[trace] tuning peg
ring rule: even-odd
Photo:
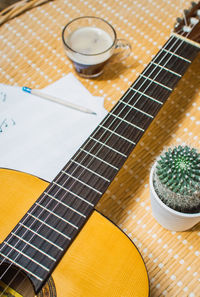
[[[176,29],[181,23],[182,21],[183,23],[183,18],[182,20],[179,16],[177,19],[176,17],[176,24],[175,22],[174,26]]]
[[[191,4],[192,8],[193,7],[197,5],[197,3],[192,1]]]
[[[177,23],[181,23],[183,20],[183,19],[179,17],[177,18],[176,19]]]
[[[190,11],[185,9],[184,12],[184,13],[186,16],[189,12]]]
[[[200,20],[194,17],[192,17],[190,18],[190,22],[192,25],[196,25],[199,21]]]
[[[183,32],[189,33],[192,29],[191,27],[187,26],[183,26]]]

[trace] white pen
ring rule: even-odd
[[[61,99],[48,94],[46,94],[38,90],[29,88],[24,86],[23,88],[22,86],[22,90],[26,92],[40,97],[51,101],[56,103],[61,104],[66,106],[80,111],[83,112],[96,115],[96,113],[91,110],[86,108],[72,103]]]

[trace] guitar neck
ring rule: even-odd
[[[82,146],[51,183],[5,240],[1,250],[2,257],[24,269],[34,284],[37,294],[65,252],[85,223],[94,209],[95,206],[114,178],[152,121],[168,98],[174,88],[198,53],[200,48],[173,35],[148,65],[105,118],[89,137]]]

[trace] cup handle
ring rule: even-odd
[[[115,45],[114,52],[112,57],[113,57],[115,61],[116,56],[117,57],[117,61],[115,62],[119,62],[122,61],[128,57],[131,53],[132,48],[130,43],[127,40],[123,39],[117,39]]]

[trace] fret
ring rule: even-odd
[[[46,195],[60,204],[61,204],[67,208],[69,208],[71,210],[84,218],[86,218],[86,216],[80,212],[68,205],[62,201],[58,199],[54,196],[51,195],[45,191],[44,192],[45,196]]]
[[[170,70],[175,72],[181,75],[183,75],[191,62],[194,59],[198,52],[198,49],[196,48],[192,45],[180,39],[173,37],[160,51],[153,59],[152,62],[153,62],[165,67],[165,66]]]
[[[38,201],[43,207],[47,208],[54,213],[55,213],[56,216],[54,216],[49,214],[48,216],[50,216],[55,219],[52,223],[47,221],[50,225],[52,225],[57,229],[71,237],[72,237],[76,229],[82,224],[89,213],[90,210],[88,206],[80,200],[76,199],[69,193],[65,191],[65,192],[64,196],[60,196],[59,192],[55,195],[55,199],[53,199],[48,196],[44,194],[44,198],[39,201]],[[65,207],[61,204],[57,202],[59,199],[65,204],[70,205],[68,206],[72,205],[74,210],[78,211],[76,212],[74,211],[69,208]],[[60,217],[73,224],[72,226],[66,222],[66,223],[62,220],[59,219],[59,217]],[[57,215],[59,220],[55,220]],[[82,215],[78,214],[79,211]],[[75,193],[79,194],[78,193],[77,190]],[[77,226],[77,228],[73,227],[73,226]],[[81,192],[81,188],[80,186],[80,190]],[[65,226],[64,228],[63,230],[63,226]],[[63,176],[63,174],[60,175]],[[68,188],[67,185],[66,188]]]
[[[183,60],[188,63],[191,63],[191,61],[173,52],[171,52],[171,51],[164,48],[162,50],[178,58]]]
[[[57,232],[47,226],[34,218],[34,217],[27,214],[26,214],[24,218],[20,223],[21,223],[32,230],[33,231],[35,231],[35,235],[33,238],[32,243],[39,244],[44,244],[44,249],[48,250],[51,256],[55,257],[58,253],[58,251],[54,246],[49,244],[47,240],[47,242],[41,239],[41,237],[48,239],[50,243],[51,242],[53,243],[58,247],[62,247],[63,249],[62,243],[63,245],[63,236]],[[66,231],[62,223],[62,228],[60,228],[60,224],[56,224],[58,225],[54,228],[59,228],[61,232],[64,231],[63,233],[67,232]],[[17,233],[19,236],[23,236],[23,229],[16,231],[14,228],[13,232]],[[49,216],[48,218],[51,223],[51,218]],[[27,241],[29,237],[30,236],[26,236]],[[30,232],[28,233],[27,231],[27,234],[31,234]],[[43,249],[43,245],[41,248]]]
[[[137,91],[137,89],[141,92],[145,93],[147,95],[160,101],[164,103],[171,93],[171,91],[165,88],[164,88],[158,84],[153,84],[151,83],[143,77],[141,76],[139,76],[137,80],[135,82],[132,87],[134,87]]]
[[[142,109],[137,108],[134,106],[129,105],[129,104],[122,101],[121,100],[122,103],[127,105],[131,107],[139,112],[140,112],[149,117],[153,119],[154,117],[148,113],[141,110]]]
[[[45,242],[42,238],[35,234],[31,232],[26,228],[23,228],[23,233],[21,232],[17,232],[17,230],[15,230],[11,236],[7,238],[7,242],[14,246],[25,253],[29,256],[34,258],[45,266],[48,267],[51,262],[55,263],[59,252],[60,252],[60,248],[59,250],[54,246],[45,240]]]
[[[148,117],[152,119],[155,118],[150,114],[148,113],[141,110],[141,109],[134,107],[136,106],[131,106],[130,104],[123,102],[123,104],[125,104],[140,112],[144,114]]]
[[[81,153],[81,157],[79,153],[78,155],[80,160],[84,160],[88,163],[83,163],[88,167],[93,168],[95,165],[99,173],[99,168],[103,170],[102,174],[104,175],[104,171],[106,171],[106,175],[114,174],[117,170],[112,167],[119,168],[115,165],[120,165],[121,167],[121,162],[123,162],[124,157],[111,150],[108,146],[103,146],[91,138],[90,138],[88,142],[83,145],[84,149],[80,149]],[[85,176],[85,182],[102,193],[105,191],[105,187],[107,187],[107,183],[101,179],[98,179],[98,177],[94,176],[93,177],[87,172]],[[85,186],[82,191],[82,196],[94,204],[99,198],[99,194],[95,196],[93,190],[87,191]],[[70,164],[70,175],[77,176],[79,180],[84,175],[84,171],[80,171],[78,176],[77,173]],[[77,194],[81,193],[79,184],[76,189],[72,187],[68,187],[68,181],[65,187]],[[59,184],[63,184],[60,181]]]
[[[150,65],[147,69],[143,71],[142,76],[148,77],[151,80],[156,81],[156,83],[164,87],[169,89],[171,92],[177,82],[180,80],[180,77],[164,69],[164,68],[162,67],[166,65],[161,65],[161,67],[158,67],[152,63],[150,63]]]
[[[44,199],[44,200],[40,198],[33,206],[27,213],[26,225],[33,224],[32,229],[37,230],[38,226],[40,226],[40,233],[45,237],[45,232],[49,232],[49,236],[46,234],[51,241],[56,241],[59,246],[63,240],[63,236],[69,240],[71,240],[77,229],[70,224],[77,226],[81,219],[84,220],[84,219],[71,211],[71,210],[63,208],[61,205],[59,205],[54,201],[48,199]],[[71,224],[67,223],[62,219],[68,220]],[[43,208],[35,204],[38,203],[43,206]],[[38,220],[34,220],[35,217]],[[49,213],[52,211],[54,213]],[[32,217],[29,215],[31,213]],[[44,198],[47,196],[43,196]],[[47,208],[48,210],[44,209]]]
[[[59,220],[63,221],[67,224],[71,225],[73,227],[78,230],[78,227],[67,220],[61,217],[54,212],[38,203],[37,201],[35,204],[45,210],[50,213],[54,216],[56,216]]]
[[[43,269],[47,271],[49,271],[49,268],[46,267],[37,261],[35,260],[31,257],[30,257],[26,254],[20,250],[13,246],[9,243],[6,241],[4,241],[4,245],[5,244],[13,250],[15,251],[22,256],[26,258],[30,261],[36,264],[42,268]]]
[[[138,92],[132,89],[130,89],[128,99],[126,96],[119,100],[120,105],[116,106],[115,113],[120,113],[120,108],[122,111],[120,116],[133,123],[145,130],[160,109],[162,105],[162,104],[150,99],[146,96],[142,95],[142,92]],[[134,137],[133,141],[137,142],[139,138],[140,140],[141,135],[138,135],[138,137]],[[135,135],[136,131],[134,130],[133,134]],[[121,107],[121,105],[123,105],[122,109]],[[136,110],[140,110],[140,112],[138,111]],[[142,115],[141,113],[142,110]]]
[[[152,79],[149,77],[142,74],[140,74],[140,76],[145,78],[145,79],[149,80],[154,83],[159,85],[164,88],[169,89],[167,90],[172,91],[172,88],[165,86],[167,85],[162,84],[157,81],[156,81],[153,79]]]
[[[83,201],[87,204],[93,207],[94,207],[94,204],[93,204],[82,197],[81,197],[75,193],[74,193],[68,189],[53,181],[53,185],[54,184],[63,189],[67,192],[71,193],[72,195],[76,197],[82,201]]]
[[[99,139],[101,142],[105,142],[108,145],[120,151],[124,154],[128,156],[134,144],[140,139],[144,132],[134,126],[126,124],[126,121],[130,122],[137,126],[142,125],[136,118],[136,114],[139,115],[142,120],[147,117],[134,109],[134,113],[128,112],[133,110],[128,106],[120,102],[119,101],[116,107],[112,114],[119,114],[122,105],[123,112],[121,112],[120,117],[126,119],[123,122],[119,119],[111,114],[109,118],[104,124],[104,127],[109,127],[109,130],[122,136],[130,141],[130,143],[126,143],[128,142],[122,138],[118,138],[115,134],[112,134],[111,140],[108,130],[104,130],[106,133],[101,136],[99,135],[102,131],[93,138]],[[119,154],[112,153],[110,156],[110,162],[116,166],[119,167],[122,161]],[[116,140],[118,142],[112,142],[112,140]]]
[[[79,179],[68,173],[63,170],[61,172],[73,179],[78,182],[79,182],[85,186],[91,189],[97,193],[102,195],[102,192],[101,192],[87,184],[83,182]]]
[[[110,116],[111,115],[117,118],[121,121],[127,123],[129,125],[130,125],[135,128],[139,130],[144,132],[144,129],[126,120],[116,115],[112,112],[110,112]],[[119,100],[119,102],[121,102],[125,104],[122,100]],[[132,108],[134,108],[134,107],[126,103],[128,105]]]
[[[172,32],[172,34],[171,35],[182,41],[186,42],[187,44],[191,44],[193,46],[198,48],[198,50],[200,49],[200,45],[198,41],[196,39],[195,41],[190,39],[189,37],[188,39],[188,32],[184,32],[184,35],[181,34],[181,35],[177,32]],[[194,28],[199,21],[198,19],[196,24],[193,23],[192,25],[196,25],[192,28],[194,29]],[[195,28],[195,30],[197,29],[198,31],[198,28]],[[199,16],[200,14],[196,14]]]
[[[87,203],[80,199],[78,199],[73,195],[75,194],[83,198],[87,201],[94,202],[89,200],[90,194],[89,196],[91,190],[87,187],[84,187],[81,183],[76,182],[71,178],[67,178],[61,171],[58,175],[50,185],[45,191],[50,195],[61,201],[65,204],[68,205],[80,213],[87,217],[90,212],[92,205],[91,206]],[[63,207],[62,204],[58,205],[57,201],[44,194],[38,201],[42,205],[48,208],[53,211],[60,216],[65,218],[71,222],[78,226],[77,222],[84,221],[84,217],[75,212],[69,208]],[[73,234],[73,229],[70,230],[70,226],[66,226],[64,233],[69,235],[69,232]],[[63,232],[63,227],[61,223],[60,225],[61,229],[59,230]],[[53,222],[49,222],[49,224],[55,227]],[[75,177],[80,175],[77,171],[77,176],[74,173]],[[63,169],[65,172],[66,170],[64,167]],[[66,190],[69,188],[70,192]],[[87,178],[86,181],[87,183]],[[92,196],[91,199],[92,201]]]
[[[180,59],[175,56],[172,56],[172,55],[168,53],[163,51],[164,52],[159,52],[161,53],[154,57],[153,62],[154,62],[161,65],[161,66],[165,66],[167,63],[167,68],[171,70],[181,74],[182,75],[184,75],[185,72],[188,67],[189,64],[185,61]]]
[[[124,157],[111,150],[109,147],[109,143],[108,145],[107,142],[109,138],[105,140],[105,146],[103,146],[91,138],[90,139],[80,150],[81,152],[85,154],[85,158],[86,156],[90,156],[91,160],[95,160],[104,166],[112,168],[110,169],[118,170],[122,160],[124,160]],[[129,126],[125,123],[124,129],[126,130],[125,133],[133,129],[128,129]],[[92,185],[93,187],[100,190],[100,189],[96,184],[94,185],[91,179]],[[101,137],[94,136],[96,137],[93,138],[98,139],[101,141]],[[121,122],[121,121],[117,119],[117,121]]]
[[[27,212],[27,214],[36,220],[45,225],[49,228],[58,233],[64,237],[69,240],[71,240],[71,238],[58,230],[51,226],[45,222],[41,220],[40,219],[29,212]]]
[[[19,236],[13,232],[11,232],[12,235],[17,238],[21,241],[23,241],[25,244],[30,246],[37,251],[38,251],[50,259],[55,262],[56,260],[55,258],[50,256],[50,255],[46,253],[42,250],[38,248],[34,245],[27,241],[23,238]]]
[[[136,108],[136,107],[131,105],[127,103],[122,100],[119,100],[119,102],[121,102],[126,105],[132,108],[133,109],[134,109],[142,113],[148,117],[153,119],[154,117],[150,114],[141,110],[142,109]]]
[[[91,156],[80,150],[79,150],[77,154],[77,158],[75,155],[75,160],[81,162],[81,164],[103,176],[109,179],[113,178],[113,174],[114,176],[116,172],[116,170],[109,166],[108,166],[102,162],[95,158],[95,159]],[[99,187],[95,186],[96,189],[97,187],[100,191],[104,191],[105,189],[108,185],[109,184],[102,179],[98,179],[97,175],[91,178],[91,175],[89,180],[90,182],[94,187],[93,180],[93,179],[99,183]],[[88,193],[86,193],[86,195],[84,195],[84,197],[80,190],[78,194],[90,201],[95,205],[96,202],[99,198],[99,196],[96,196],[96,200],[95,202],[95,197],[94,192]],[[89,172],[85,172],[85,180],[83,181],[86,181],[87,177],[88,174],[89,176]],[[84,173],[82,176],[83,180],[84,178]]]
[[[66,204],[73,207],[76,210],[81,213],[87,218],[93,208],[95,201],[93,200],[97,199],[96,192],[93,191],[88,187],[83,186],[81,183],[74,182],[73,178],[68,178],[61,172],[56,178],[53,182],[50,187],[46,189],[49,194],[62,201]],[[69,209],[64,208],[61,206],[54,209],[54,207],[56,204],[56,200],[51,199],[46,195],[45,198],[40,204],[51,209],[55,212],[62,217],[64,217],[71,222],[77,226],[78,226],[84,222],[84,217],[79,215],[75,212]],[[66,226],[64,233],[68,235],[70,231],[70,238],[73,237],[73,231],[72,227],[71,230]],[[97,180],[92,178],[91,181],[93,187],[93,181]],[[94,188],[100,189],[96,187],[94,183]],[[78,171],[76,176],[79,176]],[[89,175],[90,179],[91,177],[90,173]],[[66,233],[67,229],[69,232]],[[67,170],[63,168],[63,170]],[[98,193],[98,197],[100,196]],[[59,230],[62,231],[62,229]],[[74,172],[73,175],[74,177]]]
[[[126,123],[121,121],[116,117],[110,114],[109,117],[106,118],[104,122],[102,122],[102,127],[99,126],[98,129],[91,136],[96,139],[104,143],[106,143],[106,145],[111,147],[125,155],[128,155],[132,146],[131,142],[136,142],[136,140],[142,132],[134,127],[131,126]],[[115,154],[110,149],[110,158],[115,161],[114,162],[113,164],[117,167],[119,166],[118,163],[117,159],[119,155]],[[132,122],[137,125],[132,118],[124,116],[124,112],[122,112],[119,116],[125,118],[125,120]],[[116,109],[112,112],[119,115],[118,109]],[[102,149],[103,150],[107,153],[105,149],[109,150],[105,145]],[[107,174],[107,170],[105,176],[108,178],[110,178]],[[128,138],[129,142],[126,142]],[[120,135],[121,137],[117,136]]]
[[[83,169],[79,172],[78,178],[77,175],[78,171],[76,172],[68,173],[68,177],[67,181],[63,186],[68,189],[70,189],[70,191],[79,195],[82,193],[81,197],[88,201],[94,205],[99,198],[102,194],[102,190],[104,190],[105,184],[105,182],[95,177],[94,177],[90,174],[85,175]],[[77,181],[74,182],[74,177],[80,179],[81,181],[81,176],[85,176],[85,183],[89,185],[90,187],[86,186],[82,183],[76,182]],[[85,215],[87,211],[89,214],[92,208],[87,206],[87,209],[83,209],[85,208],[85,203],[82,203],[81,210]],[[58,178],[59,184],[61,184],[62,186],[64,180],[61,176]],[[73,181],[74,185],[70,187],[68,181],[70,182]],[[85,152],[82,153],[86,156]],[[99,162],[99,161],[95,159],[95,161]],[[105,165],[104,163],[104,167],[105,169]],[[70,174],[72,178],[69,176]],[[78,225],[80,224],[75,223]],[[66,176],[63,177],[66,178]],[[95,189],[96,191],[93,190]],[[68,196],[67,194],[66,197]]]
[[[136,144],[136,143],[130,140],[125,137],[123,137],[123,136],[119,134],[114,131],[110,130],[109,128],[105,127],[104,126],[100,124],[99,126],[108,131],[109,131],[109,132],[114,134],[120,138],[121,138],[134,145]]]
[[[150,96],[149,96],[146,94],[142,92],[141,92],[138,90],[132,87],[130,87],[130,90],[132,90],[140,94],[141,95],[142,95],[155,102],[162,105],[164,103],[160,101]]]
[[[89,138],[93,140],[101,145],[106,147],[116,153],[122,156],[123,157],[127,158],[127,155],[124,154],[108,145],[103,142],[100,141],[91,136]]]
[[[98,176],[97,177],[102,179],[109,183],[110,183],[110,180],[94,171],[80,163],[72,159],[70,161],[81,167],[87,171],[88,171],[94,175],[94,176]]]
[[[28,269],[21,265],[16,261],[15,261],[6,255],[2,252],[1,253],[2,256],[13,264],[20,268],[24,271],[28,273],[28,274],[32,276],[36,279],[40,281],[43,281],[43,279],[34,273],[32,272]],[[2,276],[3,278],[3,275]]]
[[[36,232],[27,226],[20,222],[19,221],[19,225],[20,225],[25,228],[29,231],[31,232],[42,239],[43,240],[47,242],[51,245],[57,248],[58,250],[63,251],[63,248],[59,246],[53,242],[51,241],[47,238]]]
[[[178,56],[184,58],[186,63],[190,64],[194,59],[199,51],[199,48],[192,44],[191,44],[184,40],[176,36],[173,36],[169,42],[164,48],[169,51],[174,53]]]
[[[91,153],[81,148],[80,149],[80,150],[91,156],[96,159],[100,161],[101,162],[102,162],[107,165],[111,167],[116,170],[118,170],[120,169],[116,167],[102,159]]]
[[[182,75],[171,70],[159,64],[152,61],[151,63],[150,61],[151,64],[156,65],[156,66],[161,68],[177,76],[181,78],[182,76]]]
[[[94,145],[95,147],[91,152],[96,154],[96,151],[99,157],[104,159],[104,153],[108,162],[118,167],[119,165],[117,158],[121,156],[112,150],[108,148],[108,146],[115,149],[123,154],[127,155],[129,149],[131,144],[124,139],[118,137],[119,132],[126,138],[132,138],[130,128],[125,122],[123,126],[116,127],[120,121],[112,116],[103,123],[104,127],[109,127],[109,131],[101,127],[100,127],[90,136],[97,140],[106,144],[106,146],[102,146],[98,145],[96,141],[92,139],[87,143],[86,150],[90,150]],[[81,150],[81,158],[77,159],[77,161],[81,160],[81,164],[95,171],[96,170],[98,174],[102,175],[110,180],[110,179],[115,171],[112,167],[107,166],[107,170],[105,170],[105,164],[100,161],[96,159],[96,160],[91,156],[87,155]],[[109,132],[116,128],[114,134]],[[142,132],[134,128],[136,132],[140,133]],[[103,183],[103,179],[99,181]],[[109,125],[111,121],[112,125]],[[98,148],[102,148],[99,151]]]

